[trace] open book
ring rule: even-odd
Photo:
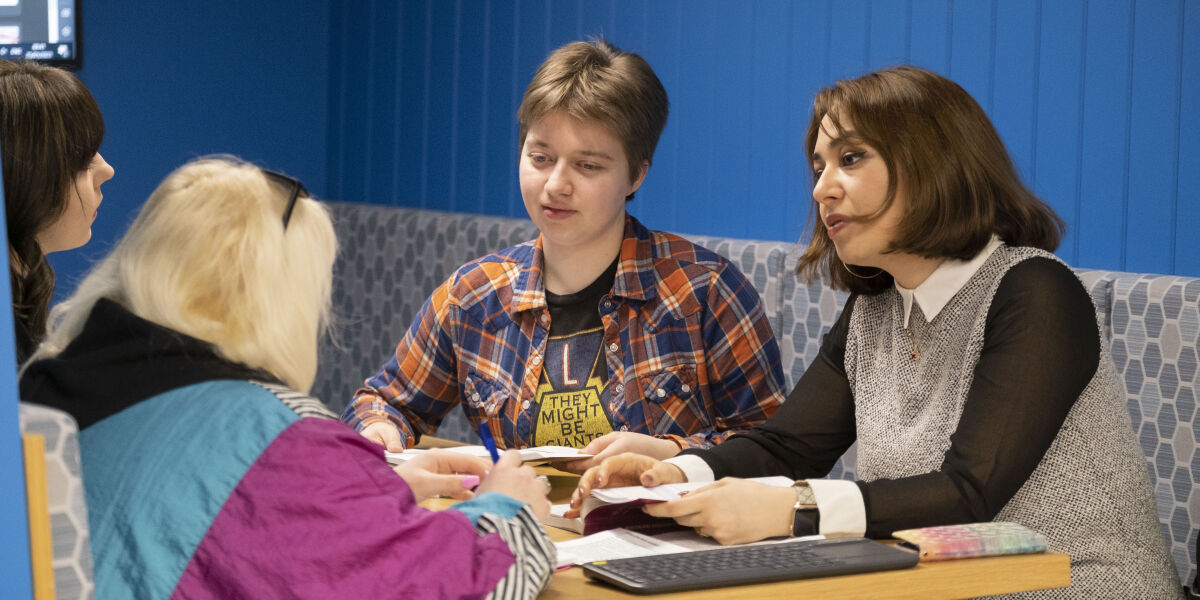
[[[559,446],[538,446],[519,450],[524,462],[562,462],[587,458],[594,455],[581,453],[575,448]],[[472,446],[459,446],[439,449],[438,451],[449,452],[456,452],[490,460],[490,454],[486,447],[479,445]],[[400,453],[384,452],[388,462],[392,464],[399,464],[422,454],[431,451],[426,449],[409,449]]]
[[[579,518],[568,519],[563,515],[570,506],[566,504],[553,505],[544,522],[549,525],[584,535],[619,528],[635,531],[663,531],[680,527],[673,519],[654,517],[642,512],[642,505],[676,499],[691,491],[707,486],[712,482],[691,482],[678,484],[666,484],[654,487],[632,486],[593,490],[589,496],[583,500]],[[763,484],[782,487],[789,487],[795,482],[787,477],[775,476],[748,479]]]

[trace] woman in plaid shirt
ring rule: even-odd
[[[367,437],[395,452],[414,445],[422,434],[432,433],[448,412],[461,402],[474,426],[486,420],[502,446],[570,445],[597,456],[568,466],[580,472],[608,456],[629,451],[665,459],[688,447],[709,447],[772,416],[785,395],[778,348],[754,287],[726,258],[671,234],[648,230],[624,209],[644,180],[669,109],[666,92],[648,64],[638,55],[621,51],[602,40],[570,43],[549,55],[527,89],[518,112],[521,146],[519,173],[524,206],[542,234],[537,239],[485,256],[462,266],[430,296],[388,362],[357,393],[342,417]]]

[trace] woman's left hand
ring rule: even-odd
[[[465,501],[475,496],[472,490],[488,472],[491,464],[485,460],[458,453],[434,450],[413,458],[395,467],[395,471],[407,482],[419,502],[433,496],[443,496]]]
[[[596,438],[579,451],[582,453],[595,455],[590,458],[571,461],[556,465],[559,469],[577,474],[581,474],[591,467],[598,465],[609,457],[628,452],[647,456],[660,460],[675,456],[680,450],[680,446],[673,441],[633,432],[612,432]]]
[[[791,536],[796,493],[793,488],[772,486],[735,478],[726,478],[691,493],[677,500],[645,505],[642,510],[653,516],[674,518],[681,525],[697,528],[698,532],[725,545],[752,542],[771,537]]]

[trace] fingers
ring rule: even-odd
[[[640,482],[643,486],[650,487],[671,483],[682,483],[687,481],[687,477],[679,467],[672,464],[659,461],[649,469],[643,472],[640,477]]]
[[[583,499],[590,494],[592,489],[598,488],[599,471],[599,467],[591,467],[581,476],[576,488],[571,497],[570,502],[571,510],[576,511],[580,508]]]
[[[385,422],[375,422],[365,427],[362,431],[362,435],[366,438],[385,447],[388,451],[395,452],[404,452],[405,446],[399,432],[391,423]]]
[[[522,466],[523,462],[518,451],[513,449],[508,449],[500,457],[495,466],[498,468],[517,468]],[[529,471],[533,471],[531,467]]]
[[[441,452],[435,451],[425,455],[435,457],[436,461],[435,470],[440,473],[453,473],[474,475],[477,479],[486,475],[491,467],[490,461],[455,452]]]
[[[393,427],[389,425],[383,428],[383,436],[385,443],[385,447],[388,451],[395,452],[402,452],[406,449],[403,441],[398,431]]]
[[[695,498],[690,494],[676,500],[647,504],[643,506],[643,511],[653,516],[678,519],[702,513],[706,505],[703,498]]]
[[[580,450],[581,453],[588,454],[598,454],[605,449],[620,437],[620,432],[611,432],[594,439],[590,443]]]
[[[581,474],[599,463],[593,458],[586,458],[556,463],[554,466],[559,469],[570,473]]]
[[[375,428],[369,426],[361,431],[362,436],[372,442],[385,447],[386,449],[386,441],[384,438],[382,433]]]
[[[430,475],[424,479],[424,491],[430,495],[436,495],[461,500],[471,499],[475,495],[470,489],[479,484],[479,477],[472,475],[465,476],[453,475]]]

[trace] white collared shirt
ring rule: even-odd
[[[974,257],[968,261],[944,260],[925,281],[912,290],[895,283],[895,287],[903,300],[903,326],[907,328],[914,300],[921,308],[927,321],[932,322],[949,301],[970,279],[1003,242],[997,236],[993,235],[987,245]]]

